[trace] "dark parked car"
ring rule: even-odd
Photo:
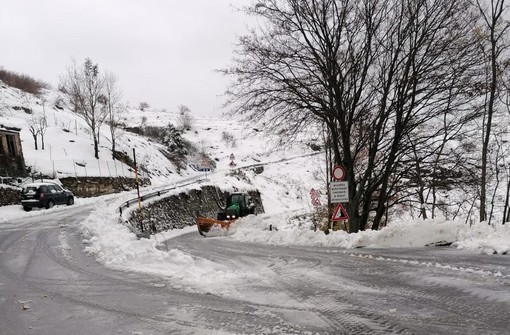
[[[74,196],[72,192],[63,188],[57,184],[49,182],[39,182],[35,183],[25,184],[22,189],[21,198],[21,203],[25,211],[30,211],[33,207],[42,208],[51,208],[55,205],[65,204],[70,205],[74,205]]]

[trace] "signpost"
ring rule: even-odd
[[[208,158],[207,157],[203,157],[201,164],[201,169],[205,174],[205,179],[207,182],[207,172],[210,171],[210,167]]]
[[[347,181],[332,181],[330,184],[330,190],[331,202],[334,203],[349,202],[348,183]]]
[[[235,161],[234,163],[235,157],[236,156],[232,153],[231,153],[229,158],[230,158],[231,161],[229,165],[232,168],[234,168],[236,165]]]
[[[339,166],[335,166],[333,169],[332,174],[333,179],[337,181],[341,181],[344,179],[345,175],[345,171],[343,167]]]
[[[312,188],[310,191],[311,202],[314,207],[318,207],[321,206],[320,200],[319,197],[319,192]]]
[[[345,209],[342,204],[339,203],[337,206],[333,215],[332,218],[333,221],[340,221],[349,219],[349,217]]]
[[[348,220],[349,218],[348,214],[342,204],[343,203],[349,202],[349,195],[348,182],[344,180],[345,175],[345,171],[343,167],[339,166],[335,166],[332,172],[332,176],[334,180],[330,182],[330,195],[331,203],[336,203],[338,204],[331,219],[334,221]]]

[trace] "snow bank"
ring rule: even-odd
[[[223,283],[238,280],[260,280],[260,275],[255,272],[239,272],[230,270],[225,266],[210,261],[206,259],[193,257],[183,251],[175,249],[166,250],[159,242],[190,232],[196,232],[196,227],[191,227],[181,230],[167,232],[153,236],[149,239],[137,239],[130,229],[119,222],[119,215],[113,211],[125,200],[119,201],[109,206],[103,202],[97,204],[93,213],[83,223],[83,233],[86,238],[83,242],[87,245],[84,251],[95,256],[97,260],[109,267],[117,269],[149,273],[169,278],[169,285],[176,287],[182,287],[191,291],[206,291],[217,294],[232,293],[232,287],[227,288]]]
[[[395,247],[420,247],[437,244],[452,244],[460,249],[476,250],[488,254],[501,254],[510,252],[510,225],[488,225],[484,223],[480,223],[471,227],[459,221],[447,221],[443,219],[429,220],[401,221],[396,222],[378,231],[367,230],[354,234],[349,234],[343,231],[334,231],[327,235],[321,232],[315,232],[308,228],[297,229],[294,225],[290,224],[290,214],[285,215],[265,215],[244,217],[238,220],[232,234],[228,238],[241,241],[282,245],[323,246],[346,248],[350,249],[360,247],[376,248]],[[269,230],[270,226],[277,229]]]
[[[471,227],[465,226],[463,228],[459,233],[458,239],[452,244],[460,249],[477,250],[486,254],[505,254],[510,253],[510,224],[505,224],[489,225],[483,222]]]

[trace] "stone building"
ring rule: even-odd
[[[0,176],[10,176],[17,177],[26,175],[26,168],[22,150],[22,147],[19,133],[21,129],[16,127],[12,127],[0,124]]]

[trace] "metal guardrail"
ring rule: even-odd
[[[253,168],[255,168],[272,164],[281,163],[294,160],[295,159],[313,156],[323,154],[322,150],[321,152],[315,152],[298,156],[286,158],[281,159],[272,161],[257,163],[252,164],[234,168],[234,170],[236,169],[241,170],[245,170]]]
[[[140,201],[142,202],[149,199],[156,197],[169,192],[172,190],[182,187],[188,186],[193,184],[202,182],[204,180],[200,178],[186,183],[176,185],[172,187],[166,188],[146,194],[145,194],[140,197]],[[126,209],[133,204],[137,204],[138,202],[138,197],[136,197],[128,200],[119,206],[119,213],[121,216],[123,212],[123,208]]]

